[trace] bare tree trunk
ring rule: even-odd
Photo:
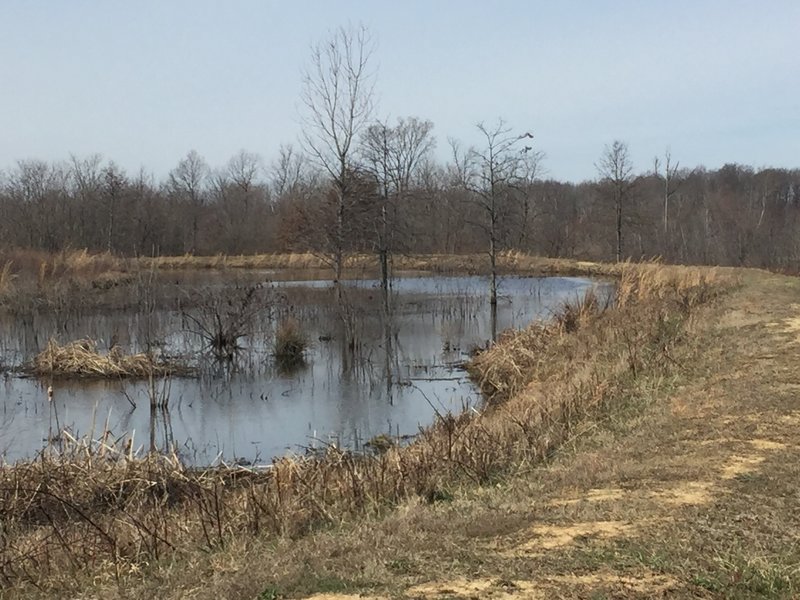
[[[388,198],[384,196],[381,211],[381,241],[380,254],[381,284],[383,311],[385,366],[387,392],[391,394],[391,390],[393,383],[393,379],[391,367],[392,355],[391,324],[391,312],[389,282],[388,241],[388,229],[387,206]]]
[[[622,216],[623,210],[623,204],[629,198],[633,184],[632,175],[632,166],[629,159],[627,145],[616,139],[611,146],[607,146],[597,166],[604,182],[613,192],[615,206],[616,226],[616,248],[615,257],[617,262],[622,261],[623,251],[623,234],[622,230],[623,220]]]
[[[114,228],[115,214],[115,210],[113,204],[111,205],[109,216],[108,238],[107,241],[107,252],[112,254],[113,250]]]
[[[192,241],[190,250],[191,254],[195,254],[197,251],[198,225],[198,210],[196,206],[193,208],[192,231]]]
[[[668,237],[669,215],[669,204],[670,194],[669,183],[670,179],[669,168],[669,160],[667,163],[667,169],[665,179],[664,208],[663,226],[664,230],[665,237],[665,241],[668,245],[669,240]]]
[[[344,168],[340,180],[336,183],[337,189],[337,205],[335,239],[333,252],[334,266],[334,287],[337,304],[342,308],[343,296],[342,283],[344,257],[345,219],[345,191],[343,182],[345,176]]]
[[[493,307],[497,305],[497,258],[496,254],[497,248],[497,244],[495,236],[495,224],[493,219],[492,226],[492,230],[490,236],[490,275],[491,279],[490,286],[490,303]]]
[[[622,259],[622,240],[623,242],[622,233],[622,200],[621,195],[618,190],[617,194],[616,203],[616,262],[620,262]]]

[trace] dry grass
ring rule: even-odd
[[[61,311],[68,307],[82,307],[98,303],[106,291],[135,283],[135,276],[126,260],[107,253],[94,254],[84,250],[66,250],[56,253],[17,249],[0,251],[0,306],[10,312],[25,313],[44,307],[51,310]]]
[[[322,258],[309,253],[279,253],[277,254],[245,255],[229,255],[201,256],[189,255],[168,257],[143,258],[131,260],[132,265],[169,270],[208,269],[218,270],[223,269],[323,269],[330,265]],[[359,256],[351,256],[346,263],[346,268],[356,268],[365,264],[374,264],[374,258],[370,256]]]
[[[94,378],[144,378],[152,376],[164,376],[175,372],[178,367],[157,362],[152,355],[143,353],[126,355],[116,345],[105,355],[98,351],[96,341],[89,339],[83,339],[61,345],[55,340],[50,340],[46,348],[35,357],[31,369],[34,374],[41,376]]]
[[[211,270],[218,271],[279,270],[301,277],[317,278],[329,272],[329,264],[324,258],[307,253],[225,256],[197,256],[191,255],[148,258],[123,258],[104,253],[91,253],[85,250],[66,250],[53,254],[29,250],[0,250],[0,306],[12,312],[25,313],[37,308],[62,311],[90,306],[119,307],[137,296],[140,280],[150,278],[157,272],[183,271],[189,274],[193,271]],[[509,251],[498,256],[498,267],[501,272],[529,275],[567,275],[618,278],[626,263],[615,265],[564,259],[550,259]],[[398,255],[393,258],[394,268],[399,272],[424,272],[442,274],[484,274],[488,272],[488,263],[484,254],[470,255]],[[362,277],[376,272],[378,267],[376,257],[370,254],[354,254],[345,260],[345,277]]]
[[[305,362],[305,353],[308,349],[309,343],[308,337],[303,330],[299,322],[293,318],[289,318],[280,323],[276,331],[274,345],[274,355],[276,360],[281,367],[288,368],[301,365]]]
[[[126,260],[107,253],[91,253],[84,249],[78,250],[66,249],[56,253],[48,253],[42,251],[17,249],[0,252],[0,264],[11,264],[8,268],[18,275],[34,275],[42,285],[50,281],[68,277],[89,279],[104,275],[125,273],[129,268]]]
[[[605,370],[611,366],[622,371],[629,370],[632,375],[645,368],[669,362],[669,343],[674,342],[682,324],[694,308],[708,301],[732,282],[715,271],[703,268],[666,267],[654,263],[641,265],[625,264],[614,267],[619,278],[612,304],[601,304],[596,295],[590,292],[582,300],[565,304],[551,321],[533,324],[524,330],[505,334],[500,342],[474,359],[470,367],[485,392],[496,400],[507,400],[521,392],[533,382],[548,380],[555,376],[577,388],[601,389],[591,381],[608,380],[602,374],[594,372],[593,365]],[[612,349],[607,362],[596,359],[605,353],[602,346]],[[586,331],[591,323],[603,336],[597,337]],[[575,338],[585,338],[585,345],[575,344]],[[568,398],[574,396],[568,393],[561,396]],[[583,330],[581,335],[568,337]],[[552,404],[545,401],[536,404]]]
[[[186,255],[182,256],[130,259],[126,260],[126,268],[131,270],[156,268],[166,270],[277,269],[318,270],[330,267],[323,257],[308,253],[278,253],[272,254],[230,256],[226,255],[204,256]],[[554,259],[530,255],[515,251],[505,251],[498,256],[498,265],[501,270],[515,273],[602,276],[617,276],[622,265],[588,262],[569,259]],[[424,255],[405,254],[393,256],[393,263],[396,269],[440,273],[485,273],[489,269],[485,254],[445,255],[428,254]],[[371,254],[352,254],[346,258],[345,268],[354,270],[375,269],[378,265],[376,257]]]
[[[190,470],[171,460],[109,452],[102,456],[85,450],[99,445],[87,442],[81,451],[0,470],[0,509],[4,516],[4,546],[0,547],[0,577],[18,590],[77,591],[91,578],[93,587],[108,591],[133,585],[177,560],[193,564],[201,557],[256,540],[298,537],[322,525],[378,514],[416,497],[430,504],[449,497],[454,486],[495,483],[512,473],[548,459],[556,449],[579,433],[581,424],[609,413],[629,400],[644,373],[656,379],[671,368],[671,350],[690,325],[694,308],[714,295],[723,283],[718,277],[699,270],[629,265],[622,266],[616,303],[608,308],[591,301],[566,308],[552,323],[534,326],[505,338],[475,360],[471,368],[493,401],[482,414],[443,415],[409,447],[390,447],[369,457],[331,448],[321,457],[277,459],[264,473],[232,469]]]
[[[13,267],[13,260],[7,260],[3,263],[3,267],[0,270],[0,295],[8,293],[12,290],[13,281],[16,276],[12,271]]]

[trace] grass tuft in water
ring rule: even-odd
[[[305,364],[306,354],[309,344],[308,337],[301,327],[298,321],[294,318],[290,318],[285,320],[279,325],[275,335],[274,350],[274,355],[278,365],[284,368],[293,368]]]

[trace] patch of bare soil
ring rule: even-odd
[[[536,600],[548,598],[544,589],[538,589],[532,582],[495,579],[475,579],[471,580],[463,579],[457,579],[445,582],[421,584],[410,588],[406,591],[407,597],[430,600],[443,599],[457,599],[490,598],[496,600]]]
[[[321,594],[317,594],[308,597],[308,600],[385,600],[381,597],[368,595],[356,595],[332,593],[323,593]]]
[[[514,554],[535,555],[577,543],[585,543],[590,540],[594,542],[623,536],[633,530],[632,524],[619,521],[591,521],[593,522],[572,523],[560,525],[537,525],[531,528],[527,535],[531,538],[510,551]]]

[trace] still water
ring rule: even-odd
[[[480,394],[462,367],[472,349],[485,345],[493,333],[485,277],[400,277],[393,282],[390,354],[388,361],[378,282],[372,279],[346,282],[357,344],[347,345],[341,317],[332,299],[329,281],[272,281],[265,285],[233,363],[209,358],[195,321],[204,319],[204,312],[194,304],[66,315],[44,314],[0,319],[0,363],[6,370],[0,382],[0,454],[9,462],[35,456],[53,433],[65,427],[75,436],[98,434],[107,427],[113,437],[134,436],[134,447],[174,447],[186,462],[199,465],[238,461],[257,464],[288,453],[303,452],[332,443],[357,449],[375,435],[412,436],[442,413],[458,412],[481,403]],[[154,347],[165,356],[179,357],[196,369],[192,377],[172,377],[154,383],[126,380],[53,380],[24,377],[13,371],[32,359],[51,337],[63,342],[89,337],[98,341],[101,350],[115,343],[130,352]],[[609,285],[580,278],[507,277],[500,282],[496,328],[522,328],[534,320],[548,318],[566,301],[576,299],[592,287],[608,294]],[[277,366],[272,354],[275,325],[288,317],[297,319],[310,342],[305,365],[286,373]],[[196,285],[191,293],[219,297],[235,284],[210,278]],[[150,394],[168,400],[168,410],[150,411]],[[47,386],[53,384],[53,402],[48,401]]]

